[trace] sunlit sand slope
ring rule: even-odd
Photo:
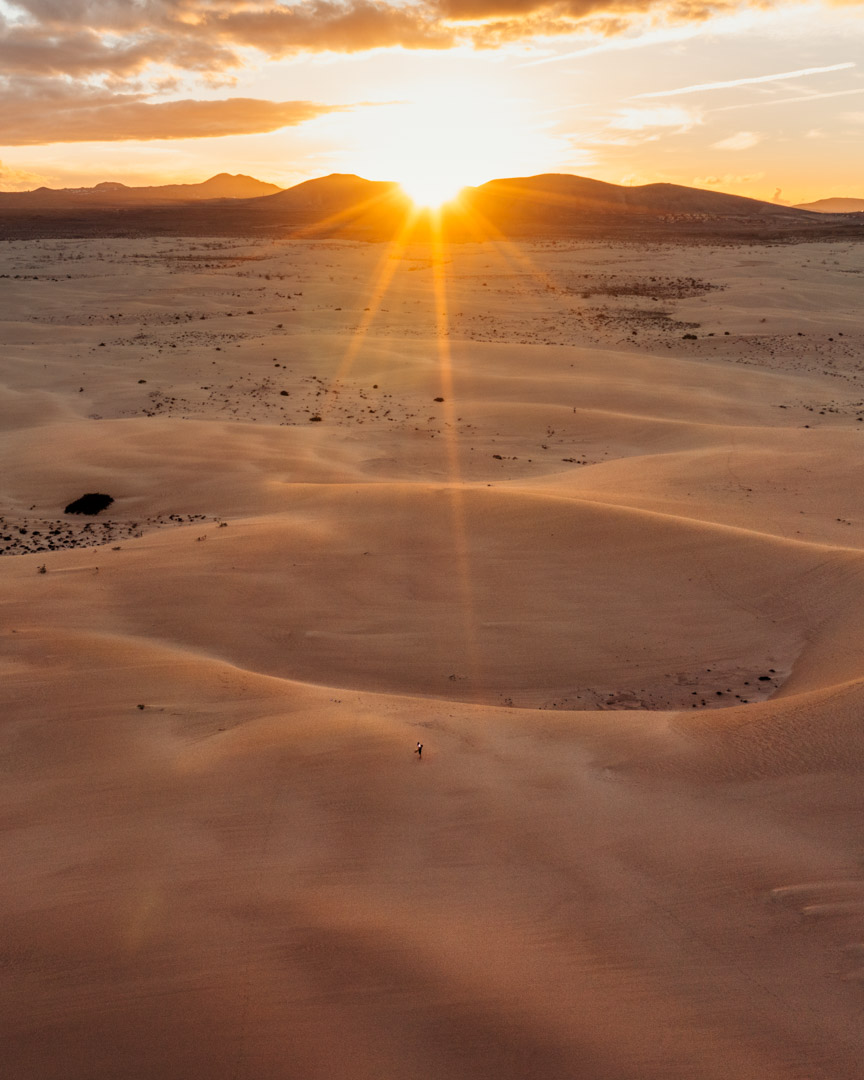
[[[864,759],[864,522],[861,499],[864,392],[849,280],[856,249],[454,248],[437,272],[426,249],[401,254],[371,246],[149,242],[8,245],[0,254],[10,293],[0,374],[0,569],[0,771],[0,948],[5,1070],[41,1080],[286,1080],[525,1080],[791,1080],[858,1080],[864,959],[864,885],[860,832]],[[65,505],[88,490],[115,498],[94,520],[63,514]],[[807,287],[805,315],[788,299]]]

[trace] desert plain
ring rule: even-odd
[[[864,989],[864,344],[861,243],[485,243],[432,247],[323,241],[147,238],[17,241],[0,245],[2,711],[0,715],[0,974],[4,1076],[30,1080],[861,1080]],[[63,513],[84,492],[108,493],[115,501],[92,519]]]

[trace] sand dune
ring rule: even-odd
[[[2,584],[0,980],[4,993],[4,1060],[10,1075],[60,1080],[168,1077],[631,1080],[855,1080],[859,1076],[864,884],[860,858],[864,609],[861,490],[864,401],[854,245],[662,249],[601,245],[456,246],[436,272],[428,250],[328,243],[148,241],[8,243],[0,252],[8,292],[0,363]],[[83,492],[109,493],[115,502],[92,521],[62,513]]]

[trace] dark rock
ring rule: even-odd
[[[88,493],[73,501],[67,505],[64,512],[68,514],[77,514],[96,515],[113,503],[114,499],[111,496],[99,493]]]

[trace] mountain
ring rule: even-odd
[[[273,195],[252,200],[247,204],[259,220],[258,229],[267,228],[270,222],[275,222],[301,236],[320,237],[337,235],[372,241],[391,238],[398,234],[412,214],[413,204],[397,182],[370,181],[353,174],[332,174],[305,182]],[[415,238],[422,239],[422,226]]]
[[[807,210],[820,213],[849,213],[864,212],[864,199],[835,197],[836,198],[828,198],[805,204],[799,204],[796,209]]]
[[[586,229],[634,227],[651,228],[674,226],[745,227],[810,222],[815,215],[782,205],[722,193],[667,184],[627,187],[569,174],[543,174],[538,176],[493,180],[481,186],[465,188],[455,202],[442,208],[440,220],[443,233],[452,239],[476,239],[486,226],[494,233],[509,236],[580,234]],[[247,203],[249,209],[286,227],[299,229],[309,235],[348,235],[368,239],[397,234],[412,211],[412,204],[397,183],[367,180],[352,174],[331,174]],[[411,231],[415,239],[428,238],[434,225],[428,211],[420,211]]]
[[[304,182],[284,191],[252,200],[246,204],[256,217],[267,223],[277,220],[282,226],[308,236],[342,235],[371,240],[391,237],[398,232],[412,211],[412,202],[396,182],[370,181],[353,174],[333,174]],[[255,228],[268,227],[260,222]]]
[[[161,193],[161,197],[199,200],[218,198],[242,199],[264,197],[282,191],[277,185],[261,181],[255,178],[242,174],[220,173],[199,184],[191,185],[168,185],[163,187],[130,189],[139,192],[151,191],[155,193]]]
[[[262,210],[281,210],[338,212],[383,200],[391,197],[403,203],[408,200],[397,183],[384,181],[370,181],[353,174],[334,174],[306,181],[287,189],[255,199],[255,208]]]
[[[864,221],[718,192],[663,183],[628,187],[568,174],[549,174],[496,180],[466,189],[437,215],[415,208],[398,184],[338,173],[310,180],[284,190],[248,177],[221,174],[201,184],[135,188],[109,182],[90,189],[0,194],[0,238],[47,236],[109,236],[148,235],[341,237],[355,240],[386,241],[400,235],[420,242],[440,235],[455,242],[497,237],[688,239],[693,238],[772,240],[797,236],[850,237],[864,231]]]
[[[143,206],[162,203],[181,203],[220,199],[247,199],[266,196],[282,191],[279,187],[242,174],[220,173],[199,184],[179,184],[143,187],[133,187],[117,182],[104,182],[88,188],[53,189],[45,187],[25,192],[0,192],[0,209],[77,209],[130,205]]]
[[[651,219],[683,223],[710,219],[743,221],[802,220],[807,213],[789,207],[740,196],[664,183],[633,187],[617,185],[568,174],[544,174],[530,177],[495,180],[476,188],[466,189],[462,203],[516,229],[575,225],[588,219],[646,220]]]

